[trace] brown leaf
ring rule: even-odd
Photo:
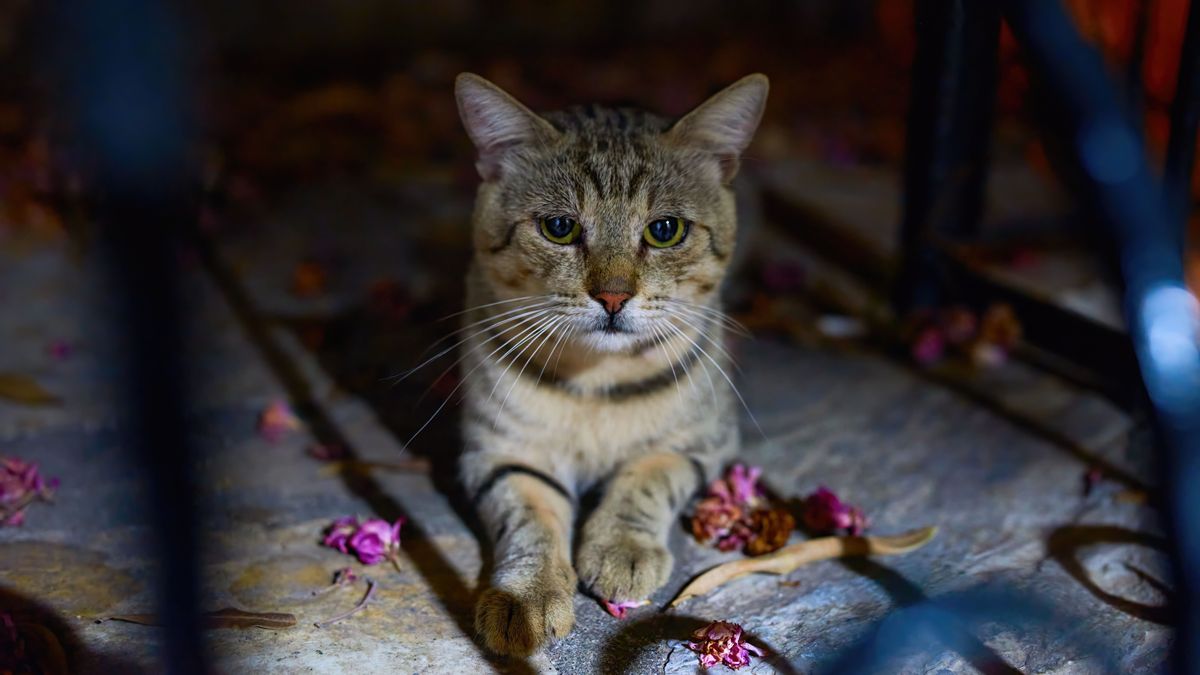
[[[19,403],[30,405],[50,405],[59,403],[60,399],[47,391],[31,377],[25,375],[9,373],[0,373],[0,399],[7,399]]]
[[[670,604],[671,608],[693,597],[706,594],[730,581],[753,573],[786,574],[807,563],[841,557],[873,555],[887,555],[905,553],[918,549],[933,539],[937,531],[937,527],[927,527],[895,536],[837,537],[823,537],[791,545],[769,554],[734,561],[715,566],[697,577],[682,590]]]
[[[255,627],[274,630],[292,627],[297,621],[295,615],[289,613],[255,612],[233,608],[225,608],[203,614],[203,627],[207,629],[232,628],[246,628]],[[130,614],[110,616],[107,620],[155,626],[161,625],[160,618],[154,614]]]

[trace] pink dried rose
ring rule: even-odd
[[[699,502],[694,512],[691,525],[694,537],[701,543],[713,542],[716,548],[723,551],[743,549],[758,536],[758,529],[754,526],[753,511],[766,507],[765,491],[757,484],[762,472],[761,467],[751,467],[741,464],[735,464],[727,470],[725,477],[715,480],[709,485],[707,496]]]
[[[58,478],[45,479],[41,475],[37,464],[16,458],[0,457],[0,526],[21,526],[25,518],[25,509],[34,501],[50,501],[58,484]]]
[[[336,520],[326,529],[326,535],[323,540],[323,545],[329,547],[338,549],[340,552],[350,554],[349,543],[351,537],[359,527],[358,519],[350,515]]]
[[[308,454],[315,459],[330,462],[345,459],[349,454],[347,448],[341,444],[331,443],[318,443],[308,447]]]
[[[761,498],[763,493],[757,482],[762,472],[761,467],[748,467],[740,463],[734,465],[729,469],[726,480],[728,484],[734,501],[740,504],[750,504]]]
[[[815,533],[833,533],[843,529],[853,536],[860,536],[869,525],[866,516],[860,509],[842,502],[835,493],[822,486],[818,490],[805,499],[803,517],[805,526]]]
[[[931,366],[941,359],[945,351],[945,338],[941,330],[934,326],[927,326],[919,331],[911,346],[911,354],[914,361],[921,366]]]
[[[269,442],[278,442],[288,433],[302,428],[302,423],[285,401],[277,400],[271,403],[260,413],[258,421],[258,433]]]
[[[698,629],[692,635],[692,640],[686,644],[687,648],[697,653],[700,664],[705,668],[712,668],[718,665],[724,665],[734,671],[749,664],[751,654],[761,657],[764,653],[758,647],[744,640],[742,627],[734,623],[722,621],[714,621],[706,626]]]
[[[621,601],[603,600],[602,603],[606,611],[615,618],[620,619],[626,618],[628,610],[651,604],[649,600],[633,601]]]
[[[362,564],[373,565],[385,560],[392,560],[399,553],[400,537],[400,530],[405,520],[401,518],[390,524],[386,521],[381,519],[371,519],[361,524],[350,538],[348,544]]]

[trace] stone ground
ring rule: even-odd
[[[198,383],[192,430],[202,451],[206,606],[295,613],[298,625],[285,631],[213,629],[209,641],[222,672],[518,672],[602,673],[695,672],[697,660],[680,643],[697,626],[714,619],[737,621],[769,652],[750,672],[1025,673],[1157,672],[1172,640],[1163,618],[1165,570],[1155,512],[1146,502],[1150,471],[1137,425],[1103,400],[1017,363],[980,374],[953,366],[921,372],[867,343],[761,336],[740,344],[740,386],[762,433],[743,415],[744,461],[764,465],[769,487],[782,495],[804,495],[823,483],[866,510],[880,535],[933,524],[941,528],[935,542],[911,555],[813,564],[784,577],[751,577],[665,613],[660,608],[691,576],[732,555],[701,548],[679,527],[672,536],[676,572],[654,602],[620,623],[580,594],[575,632],[532,660],[491,658],[471,637],[472,604],[488,555],[448,476],[455,443],[453,405],[405,449],[406,442],[445,398],[449,385],[435,377],[448,361],[396,385],[385,378],[417,363],[417,354],[452,324],[434,321],[457,308],[468,199],[447,180],[401,185],[321,184],[284,196],[255,218],[228,217],[211,267],[189,256],[180,261],[196,323],[193,376]],[[28,407],[0,400],[0,453],[32,459],[63,481],[55,504],[32,506],[25,526],[0,530],[0,609],[38,603],[58,618],[48,621],[81,673],[154,672],[159,628],[96,619],[149,611],[152,565],[143,554],[148,532],[112,402],[119,377],[105,332],[112,313],[95,255],[63,242],[6,243],[0,253],[0,371],[28,374],[62,398],[58,406]],[[374,602],[353,618],[320,630],[312,624],[354,605],[363,587],[312,596],[348,559],[317,544],[327,521],[347,513],[406,519],[401,569],[356,567],[379,582]],[[278,398],[289,398],[307,417],[308,429],[271,444],[254,430],[258,411]],[[755,275],[755,250],[779,248],[756,209],[752,181],[747,181],[742,269],[730,292]],[[309,257],[331,270],[327,292],[300,299],[288,291],[293,267]],[[306,454],[310,445],[331,440],[352,448],[353,461],[324,465]],[[1108,479],[1084,497],[1081,477],[1091,464],[1104,465]],[[60,361],[45,352],[51,340],[69,340],[75,351]],[[408,300],[376,285],[379,278],[397,279]],[[873,666],[842,660],[882,653]],[[799,317],[817,314],[802,300],[795,301]]]

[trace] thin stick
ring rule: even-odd
[[[361,600],[351,609],[343,613],[321,622],[316,622],[314,625],[318,628],[323,628],[332,624],[343,620],[351,616],[366,607],[373,596],[376,585],[375,581],[368,577],[366,579],[368,585],[367,591]]]

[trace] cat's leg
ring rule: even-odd
[[[519,465],[497,465],[482,483],[475,499],[478,513],[494,543],[494,569],[490,587],[480,596],[476,609],[476,628],[487,647],[501,654],[529,655],[549,640],[565,636],[573,628],[574,616],[573,602],[577,580],[570,562],[570,530],[573,519],[573,503],[561,483],[538,471]]]
[[[678,514],[690,497],[705,482],[705,467],[698,460],[675,453],[659,453],[631,460],[621,466],[611,481],[601,502],[584,527],[577,557],[577,570],[584,583],[598,598],[608,600],[641,600],[647,598],[667,581],[674,560],[666,545],[668,533]]]

